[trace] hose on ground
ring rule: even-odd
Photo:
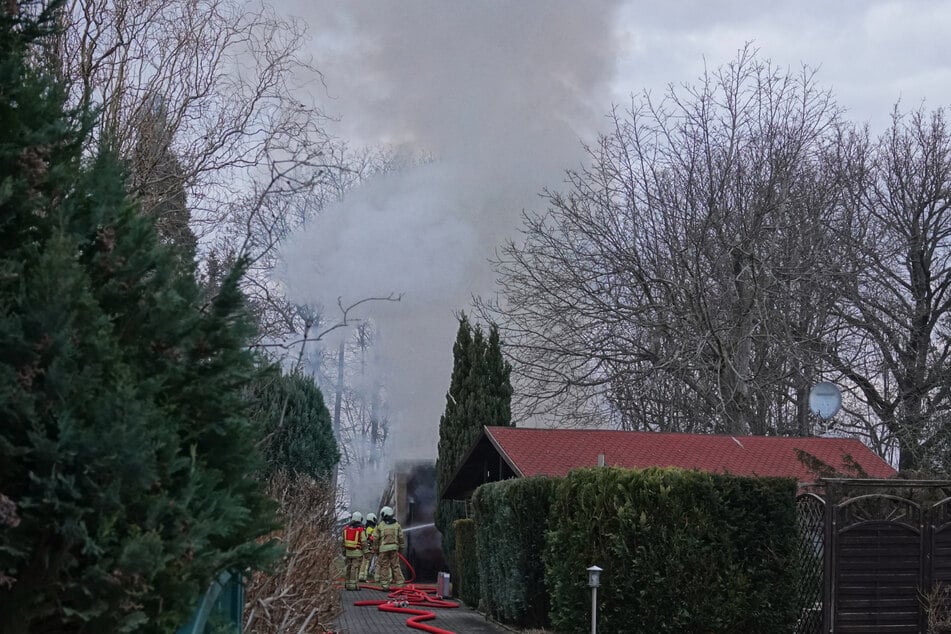
[[[388,594],[386,600],[367,600],[354,602],[354,606],[377,606],[381,611],[413,615],[405,621],[408,627],[421,630],[433,634],[455,634],[454,632],[423,623],[435,619],[437,614],[431,610],[414,608],[408,606],[417,606],[435,608],[457,608],[459,604],[455,602],[446,600],[435,594],[435,589],[431,586],[408,585],[405,587],[396,589]],[[408,583],[412,582],[415,578],[415,571],[412,566],[401,553],[400,558],[406,565],[410,572]],[[379,586],[369,585],[360,585],[364,588],[380,590]]]

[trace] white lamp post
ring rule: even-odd
[[[588,576],[588,584],[592,591],[591,624],[591,634],[596,634],[597,630],[597,589],[600,584],[600,574],[603,569],[595,565],[587,568]]]

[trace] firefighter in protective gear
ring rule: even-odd
[[[374,556],[373,550],[374,536],[374,532],[377,525],[377,518],[375,514],[371,512],[366,515],[365,530],[367,541],[367,548],[363,557],[359,575],[359,582],[365,582],[372,579],[371,567]]]
[[[343,528],[343,546],[346,565],[345,580],[345,589],[350,590],[358,590],[357,586],[360,566],[367,548],[367,541],[362,514],[358,512],[353,512],[349,523]]]
[[[381,522],[374,531],[374,551],[377,555],[377,577],[384,591],[389,591],[391,583],[397,587],[401,587],[405,581],[400,567],[399,554],[405,545],[403,531],[400,524],[396,521],[392,507],[385,506],[380,512]]]

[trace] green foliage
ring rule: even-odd
[[[330,414],[326,406],[321,392],[312,379],[299,373],[284,374],[276,367],[256,381],[251,392],[256,404],[254,415],[262,423],[267,440],[263,451],[266,461],[265,469],[267,476],[278,470],[307,475],[318,480],[329,477],[340,457],[333,433]]]
[[[479,560],[477,555],[476,534],[475,522],[470,519],[459,519],[454,522],[453,526],[457,548],[456,573],[456,583],[459,589],[457,593],[466,604],[475,608],[479,606],[480,596]]]
[[[467,452],[478,437],[484,425],[511,426],[511,403],[512,389],[510,381],[511,366],[503,359],[497,327],[492,325],[487,340],[480,326],[472,327],[464,313],[459,319],[459,328],[453,349],[454,365],[444,413],[440,420],[437,465],[437,492],[445,488]],[[435,514],[435,523],[442,535],[442,546],[448,561],[452,562],[454,546],[453,522],[465,516],[465,506],[457,501],[439,500]]]
[[[489,330],[489,336],[482,354],[482,374],[480,378],[482,388],[478,391],[479,403],[477,410],[487,425],[500,426],[511,426],[511,398],[513,394],[510,378],[512,368],[502,355],[500,338],[497,326],[493,324]]]
[[[584,570],[593,563],[604,568],[599,595],[599,625],[605,631],[645,633],[759,632],[763,634],[792,632],[796,621],[797,536],[795,506],[796,482],[790,479],[749,478],[670,469],[624,470],[611,467],[574,471],[557,486],[551,512],[551,526],[545,553],[546,575],[552,603],[551,620],[557,631],[571,632],[584,631],[590,619],[590,592]]]
[[[545,570],[541,555],[544,551],[547,522],[557,480],[546,477],[533,477],[507,480],[480,486],[472,498],[475,511],[477,550],[483,609],[498,620],[523,627],[545,627],[548,620],[548,593],[545,582]]]
[[[453,574],[458,574],[457,565],[455,554],[456,546],[453,525],[457,520],[466,518],[467,514],[465,502],[460,500],[437,500],[434,515],[434,522],[441,535],[441,545],[447,565]]]
[[[246,346],[251,333],[238,286],[241,270],[233,271],[203,310],[194,276],[175,251],[158,244],[153,227],[127,200],[120,164],[106,154],[84,165],[80,153],[88,117],[83,113],[65,113],[59,86],[29,66],[27,49],[44,25],[27,17],[36,8],[23,1],[15,19],[0,10],[0,421],[0,493],[16,504],[17,525],[0,527],[0,574],[14,581],[0,588],[0,632],[169,632],[184,623],[208,582],[222,569],[263,565],[273,557],[273,547],[255,541],[275,527],[272,504],[249,474],[259,468],[255,446],[261,432],[247,415],[246,386],[258,370]]]

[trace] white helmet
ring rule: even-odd
[[[393,509],[388,506],[384,506],[380,512],[381,516],[385,519],[393,517],[394,513]]]
[[[369,512],[366,517],[367,522],[375,522],[377,521],[377,517],[373,512]]]
[[[363,515],[359,512],[357,511],[352,513],[351,518],[351,522],[361,523],[363,520]]]

